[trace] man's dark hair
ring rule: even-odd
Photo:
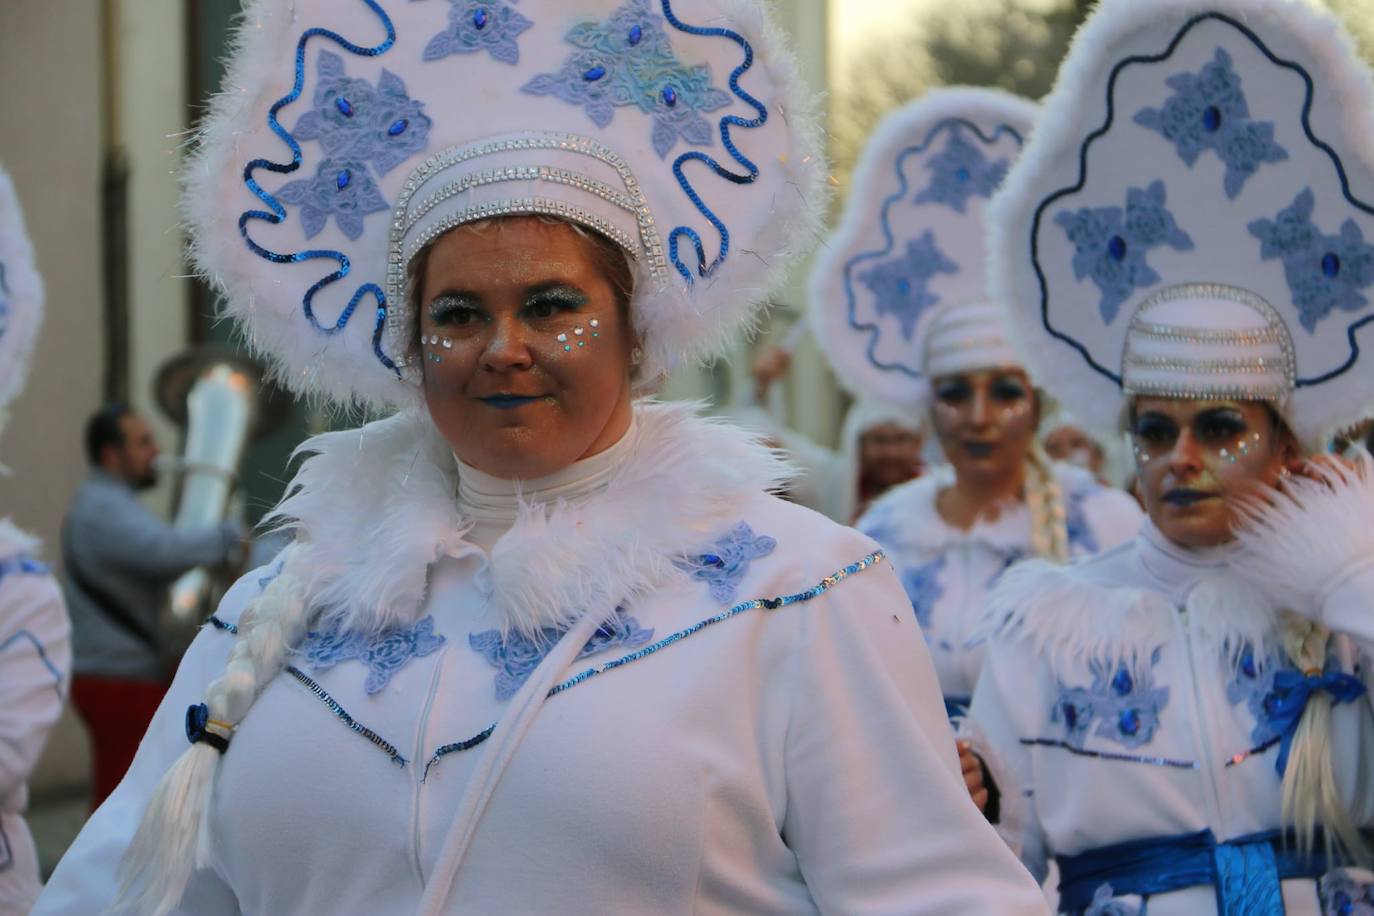
[[[88,460],[91,466],[99,465],[101,454],[107,446],[123,447],[124,439],[121,421],[123,417],[132,413],[132,409],[126,402],[108,402],[100,407],[88,420],[85,427],[84,442]]]

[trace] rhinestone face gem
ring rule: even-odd
[[[566,342],[568,339],[568,335],[565,333],[561,333],[556,336],[557,341],[562,342]]]
[[[584,329],[581,327],[575,327],[573,334],[580,336],[584,334]]]

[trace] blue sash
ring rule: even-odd
[[[944,701],[947,717],[952,720],[958,717],[967,717],[971,703],[971,697],[945,697]]]
[[[1302,855],[1283,831],[1267,831],[1218,844],[1210,829],[1195,833],[1132,841],[1056,858],[1060,872],[1060,913],[1081,913],[1092,905],[1095,892],[1108,883],[1114,896],[1138,895],[1143,897],[1203,885],[1214,885],[1219,916],[1281,916],[1284,912],[1279,881],[1292,878],[1319,878],[1331,869],[1324,854]],[[1319,834],[1315,845],[1319,850],[1323,845]]]

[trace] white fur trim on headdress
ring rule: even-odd
[[[23,389],[27,376],[29,360],[35,345],[43,317],[44,287],[36,267],[34,253],[26,231],[18,197],[8,174],[0,167],[0,415]]]
[[[812,102],[762,0],[512,0],[478,4],[437,0],[251,0],[234,40],[223,94],[215,100],[186,175],[185,205],[196,263],[220,288],[252,347],[270,357],[283,383],[296,392],[376,406],[413,404],[419,365],[410,351],[415,319],[406,301],[406,263],[426,242],[453,225],[502,215],[541,214],[559,217],[615,238],[631,257],[637,282],[631,311],[645,351],[640,377],[652,380],[680,360],[718,355],[752,320],[795,256],[814,240],[824,196],[824,171]]]
[[[927,397],[928,381],[924,364],[928,327],[939,310],[986,303],[990,301],[985,280],[985,212],[987,201],[1016,158],[1038,115],[1034,103],[998,90],[983,88],[937,89],[887,116],[861,154],[841,222],[815,263],[810,278],[810,316],[816,337],[841,381],[855,394],[919,407]]]
[[[1374,344],[1366,325],[1374,319],[1374,103],[1370,74],[1337,20],[1307,4],[1282,0],[1106,0],[1077,35],[1037,131],[992,206],[990,284],[1012,309],[1020,342],[1036,381],[1098,431],[1115,430],[1123,411],[1123,387],[1181,397],[1225,396],[1271,400],[1308,446],[1374,411],[1374,373],[1358,365],[1361,350]],[[1183,302],[1148,334],[1128,333],[1145,302]]]

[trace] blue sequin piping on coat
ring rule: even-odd
[[[446,641],[444,636],[433,634],[434,620],[432,615],[428,615],[411,625],[394,627],[373,635],[337,629],[308,633],[306,639],[297,651],[303,655],[313,670],[320,671],[345,661],[356,660],[365,665],[369,671],[364,687],[367,694],[376,695],[387,685],[395,673],[415,658],[424,657],[438,650]]]
[[[507,700],[517,692],[563,635],[564,631],[554,628],[545,628],[539,638],[532,638],[522,633],[512,632],[503,637],[501,631],[493,629],[469,635],[469,645],[498,670],[495,676],[495,695],[498,700]],[[653,639],[653,628],[642,628],[634,617],[626,613],[623,607],[617,607],[611,618],[597,629],[574,660],[580,660],[616,647],[634,648]]]

